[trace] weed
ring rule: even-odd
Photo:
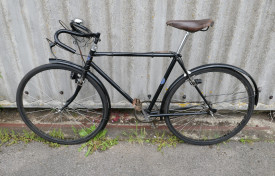
[[[53,129],[49,134],[51,136],[55,138],[64,139],[64,135],[62,131],[60,130],[62,129],[57,130]]]
[[[165,147],[177,147],[175,146],[179,143],[183,143],[183,141],[181,141],[175,136],[167,135],[169,136],[165,137],[165,133],[163,132],[161,136],[158,132],[157,132],[154,137],[155,138],[151,139],[150,143],[157,145],[157,150],[160,151]]]
[[[51,147],[60,147],[60,144],[55,143],[47,141],[40,137],[35,134],[36,133],[25,131],[27,130],[23,130],[23,134],[19,133],[15,133],[13,130],[1,129],[0,130],[0,147],[4,144],[6,144],[6,146],[9,146],[17,143],[21,141],[25,143],[28,143],[33,141],[42,142],[45,144],[47,144]],[[60,131],[53,131],[49,133],[56,136],[58,135],[62,137],[62,136],[64,137],[63,133],[59,130]]]
[[[0,146],[1,146],[5,143],[9,141],[11,139],[10,135],[9,135],[7,130],[5,129],[0,129],[0,142],[1,140]]]
[[[145,129],[146,128],[141,128],[139,131],[138,127],[138,123],[136,123],[136,127],[135,130],[132,130],[128,133],[127,134],[124,130],[122,133],[124,136],[128,137],[128,140],[126,140],[130,143],[137,143],[142,144],[145,142],[143,141],[148,142],[148,139],[146,139],[147,133]]]
[[[251,144],[258,141],[259,140],[253,139],[249,139],[241,138],[239,141],[244,144],[249,143],[247,144]]]
[[[275,142],[275,140],[271,139],[268,139],[264,141],[270,143],[274,144]]]
[[[118,138],[112,139],[107,138],[106,135],[107,131],[105,128],[104,130],[98,133],[94,138],[87,142],[81,145],[81,148],[80,146],[79,151],[83,150],[86,146],[87,147],[87,151],[85,155],[86,157],[94,152],[98,150],[100,151],[104,151],[117,144],[118,144]],[[83,132],[82,130],[82,134],[86,134]]]
[[[82,137],[84,137],[88,135],[93,132],[96,128],[95,125],[93,125],[89,128],[82,129],[77,133]]]
[[[147,138],[147,133],[145,129],[146,128],[141,128],[139,131],[136,124],[136,129],[131,131],[130,132],[129,134],[125,132],[122,134],[128,137],[128,142],[132,143],[136,143],[143,144],[144,142],[147,143],[155,145],[157,145],[157,150],[161,152],[164,147],[177,147],[175,146],[179,143],[183,143],[175,136],[167,135],[163,132],[160,136],[160,133],[156,132],[154,136],[154,138]]]

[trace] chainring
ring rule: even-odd
[[[145,123],[149,123],[154,122],[157,117],[147,117],[146,119],[146,115],[149,115],[145,113],[147,112],[146,111],[149,106],[151,102],[152,101],[142,101],[144,102],[139,102],[138,109],[137,106],[135,106],[134,111],[135,118],[140,122]],[[155,104],[152,110],[153,111],[158,111],[158,108]]]

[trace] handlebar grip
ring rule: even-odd
[[[87,33],[92,33],[89,29],[84,26],[73,21],[70,23],[70,25],[73,31],[79,32],[80,33],[84,34],[86,33],[82,33],[84,32],[78,29],[81,29],[83,30]]]

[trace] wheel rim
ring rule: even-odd
[[[61,69],[58,66],[51,69],[53,67],[45,67],[43,70],[37,71],[35,75],[31,77],[25,85],[23,85],[23,90],[21,93],[21,102],[20,108],[23,119],[30,128],[40,136],[50,141],[65,144],[79,143],[85,141],[94,136],[102,127],[102,119],[104,116],[104,105],[102,102],[102,98],[93,85],[91,80],[86,80],[83,84],[81,89],[74,101],[66,108],[60,111],[66,102],[74,93],[77,86],[77,82],[81,75],[81,74],[78,70]]]
[[[170,117],[166,119],[167,123],[170,124],[170,130],[180,138],[190,143],[197,144],[213,144],[227,139],[239,132],[248,121],[251,115],[253,108],[253,93],[248,87],[243,84],[247,83],[235,73],[232,73],[228,71],[220,70],[209,72],[209,70],[204,70],[206,71],[192,75],[192,79],[198,82],[198,87],[205,96],[207,100],[211,104],[212,108],[218,111],[215,113],[211,113],[207,105],[203,101],[193,86],[187,81],[183,82],[183,86],[178,87],[176,91],[170,98],[169,109],[169,113],[200,112],[207,112],[207,114],[182,116],[176,117]],[[224,72],[217,72],[222,71]]]

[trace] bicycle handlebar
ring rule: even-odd
[[[92,33],[88,28],[80,24],[73,21],[70,23],[70,25],[71,27],[73,31],[74,31],[85,34],[86,33],[87,34],[88,33]],[[83,32],[84,29],[85,32]]]
[[[71,25],[74,31],[69,30],[65,29],[61,29],[56,32],[54,36],[54,39],[57,44],[66,50],[71,52],[74,53],[76,52],[76,50],[66,45],[60,41],[58,37],[61,33],[65,33],[81,37],[94,37],[99,38],[100,34],[98,33],[93,33],[87,28],[81,25],[75,24],[77,23],[73,24],[75,22],[72,22]],[[76,26],[82,29],[88,33],[85,33],[76,28],[75,26]]]

